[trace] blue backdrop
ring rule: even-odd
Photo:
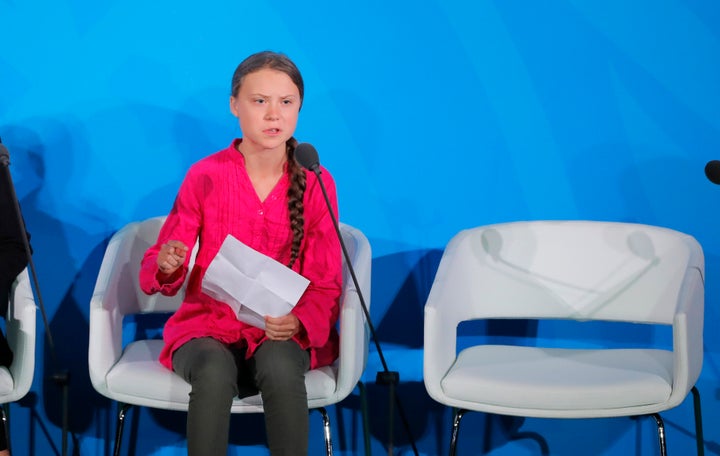
[[[422,454],[433,455],[447,451],[451,413],[428,398],[422,382],[422,309],[444,246],[457,230],[490,223],[530,219],[602,219],[662,225],[692,234],[704,247],[707,266],[705,362],[701,382],[707,454],[720,454],[720,337],[717,332],[720,272],[719,189],[702,175],[705,162],[720,158],[720,3],[713,0],[551,1],[292,2],[211,0],[196,2],[121,0],[0,0],[0,135],[11,152],[11,170],[33,241],[37,270],[59,358],[71,372],[71,446],[84,455],[109,454],[114,430],[115,407],[92,390],[87,373],[88,305],[107,239],[127,222],[167,213],[186,169],[194,161],[229,144],[240,131],[228,107],[230,78],[236,65],[250,53],[267,48],[287,53],[304,72],[306,96],[296,137],[314,144],[338,184],[341,220],[362,229],[373,245],[372,316],[391,368],[400,372],[399,394],[405,405],[414,441]],[[563,421],[508,419],[472,414],[465,419],[459,454],[534,455],[546,444],[552,454],[656,454],[654,423],[624,419]],[[60,452],[60,390],[47,378],[53,371],[41,321],[34,388],[25,400],[11,406],[14,454],[48,455]],[[183,455],[184,415],[145,410],[130,415],[131,455]],[[410,440],[398,421],[391,437],[387,421],[387,389],[372,384],[380,365],[375,355],[367,368],[373,453],[383,454],[392,439],[395,453],[411,454]],[[357,394],[333,409],[337,454],[362,453]],[[687,454],[695,450],[690,401],[665,415],[670,453]],[[233,418],[232,454],[266,454],[259,416]],[[321,448],[319,418],[313,418],[313,452]],[[514,429],[533,438],[508,440]]]

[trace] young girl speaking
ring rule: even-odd
[[[304,95],[303,79],[294,63],[282,54],[267,51],[251,55],[238,66],[232,80],[230,110],[239,120],[242,137],[231,142],[230,146],[193,164],[181,185],[174,204],[154,244],[145,253],[140,274],[140,285],[145,293],[176,294],[189,274],[187,290],[183,303],[165,325],[163,336],[165,344],[159,360],[192,384],[186,430],[189,456],[227,455],[231,403],[233,398],[262,393],[268,445],[273,456],[308,454],[308,410],[304,373],[310,369],[333,363],[338,352],[337,322],[341,289],[341,255],[340,244],[316,174],[303,169],[293,158],[297,142],[293,137]],[[239,321],[230,306],[201,292],[203,275],[228,234],[258,251],[281,262],[310,280],[310,285],[289,314],[279,317],[266,317],[264,330]],[[331,175],[323,168],[321,175],[337,219],[336,189]],[[188,271],[189,256],[196,242],[200,243],[194,267]]]

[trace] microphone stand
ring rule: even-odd
[[[0,141],[0,164],[7,178],[11,199],[13,201],[23,243],[30,268],[38,304],[41,312],[46,333],[48,345],[55,370],[51,377],[55,384],[62,388],[62,456],[67,456],[68,412],[69,383],[70,377],[68,369],[60,369],[53,339],[44,306],[35,267],[23,217],[20,208],[19,203],[12,178],[9,168],[9,154]]]
[[[368,326],[383,368],[384,369],[376,374],[376,383],[389,386],[389,439],[388,456],[392,456],[393,448],[392,440],[393,438],[393,421],[394,413],[393,404],[395,403],[414,452],[415,456],[419,454],[412,436],[410,432],[409,426],[400,398],[396,394],[395,390],[399,380],[399,372],[389,370],[380,345],[366,304],[364,299],[340,230],[338,221],[333,212],[324,182],[320,176],[321,172],[319,167],[319,163],[315,163],[307,169],[314,172],[317,177],[338,237],[347,266],[358,294],[362,309],[365,315]]]

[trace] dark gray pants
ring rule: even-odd
[[[228,347],[213,338],[199,338],[187,342],[176,351],[173,357],[173,370],[192,385],[187,422],[188,456],[227,456],[231,403],[235,396],[244,397],[261,392],[263,403],[268,446],[273,456],[292,455],[307,455],[308,445],[309,419],[304,375],[309,368],[309,354],[293,341],[265,341],[250,360],[244,360],[245,351]]]

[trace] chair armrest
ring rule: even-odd
[[[103,393],[107,391],[106,384],[106,375],[119,359],[122,354],[122,325],[124,316],[119,310],[126,307],[119,303],[137,302],[137,297],[134,283],[131,278],[127,262],[120,259],[123,254],[123,229],[110,240],[103,259],[90,303],[88,362],[90,378],[93,385],[97,391]]]
[[[440,383],[456,359],[456,326],[447,320],[447,315],[443,314],[442,309],[432,305],[426,305],[424,311],[424,331],[423,376],[427,391],[433,399],[443,402],[444,393],[442,392]]]
[[[17,400],[26,395],[32,384],[35,367],[36,325],[36,306],[27,268],[16,279],[11,295],[9,311],[6,327],[8,343],[14,353],[14,360],[9,369],[15,383],[13,394],[4,398],[8,403]]]
[[[461,312],[461,306],[455,304],[468,300],[463,283],[464,278],[459,278],[453,271],[464,266],[456,264],[456,253],[470,234],[470,230],[465,230],[456,235],[447,245],[443,254],[424,308],[423,376],[426,389],[431,397],[441,403],[445,403],[445,397],[441,387],[441,381],[447,373],[457,357],[457,327],[459,322],[464,320],[472,315]]]
[[[338,361],[338,372],[336,394],[337,401],[341,400],[353,391],[360,379],[367,363],[369,338],[365,323],[365,319],[358,294],[353,285],[344,295],[340,313],[340,343]]]
[[[122,317],[118,312],[105,309],[93,301],[89,319],[89,334],[88,363],[90,379],[95,389],[103,394],[106,390],[106,375],[117,362],[122,354]]]
[[[692,267],[687,273],[678,298],[678,305],[673,322],[673,339],[674,369],[673,392],[670,401],[676,405],[682,402],[699,377],[702,368],[703,360],[704,286],[701,271]]]

